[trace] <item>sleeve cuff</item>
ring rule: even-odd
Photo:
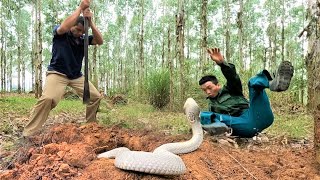
[[[226,67],[226,66],[230,67],[230,65],[225,61],[222,62],[224,63],[218,64],[220,67]]]

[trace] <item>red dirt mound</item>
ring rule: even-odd
[[[7,170],[0,174],[0,180],[6,180],[13,179],[17,180],[36,179],[48,180],[65,179],[75,179],[80,180],[97,179],[120,179],[197,179],[287,179],[320,179],[317,173],[312,147],[308,146],[299,146],[296,148],[289,146],[283,146],[278,144],[258,145],[244,145],[239,148],[235,148],[214,142],[211,137],[206,137],[199,149],[191,153],[180,155],[187,167],[187,172],[179,176],[160,176],[152,175],[136,172],[121,170],[115,167],[113,159],[96,159],[97,154],[118,147],[125,146],[132,150],[151,151],[162,144],[172,142],[176,142],[188,140],[192,135],[167,136],[163,134],[146,131],[136,131],[124,129],[116,126],[111,128],[107,128],[93,123],[85,125],[67,124],[54,126],[46,134],[37,136],[32,138],[30,143],[21,148],[16,155],[15,162],[11,169]]]

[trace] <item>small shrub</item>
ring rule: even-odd
[[[150,104],[156,108],[158,108],[160,109],[164,107],[169,103],[170,97],[170,90],[169,92],[170,84],[170,79],[169,72],[165,70],[159,70],[161,71],[156,71],[151,74],[147,79],[146,84],[146,89],[149,101]]]

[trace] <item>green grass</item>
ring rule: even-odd
[[[0,106],[1,112],[0,110],[1,115],[4,113],[15,113],[20,115],[25,114],[27,114],[30,110],[31,107],[36,103],[36,99],[34,97],[26,96],[21,97],[19,96],[9,96],[0,99]]]
[[[79,113],[85,112],[85,106],[80,99],[78,100],[70,100],[62,99],[64,100],[60,101],[58,105],[52,110],[52,114],[58,114],[62,112],[70,112],[78,114]]]
[[[0,101],[0,110],[1,108],[0,114],[7,113],[11,114],[13,113],[16,115],[25,115],[29,114],[31,110],[36,103],[37,99],[31,96],[6,96],[8,97],[1,98]],[[57,114],[63,112],[67,112],[69,111],[74,113],[78,113],[85,112],[85,105],[83,105],[81,100],[67,100],[63,99],[65,100],[60,101],[58,105],[53,109],[51,113],[53,114]]]
[[[284,136],[295,139],[309,138],[313,136],[313,129],[314,123],[313,119],[311,115],[303,114],[295,114],[293,115],[287,114],[283,115],[275,115],[275,120],[272,126],[267,129],[266,132],[274,136]]]
[[[163,130],[168,131],[172,134],[176,134],[185,133],[191,128],[186,121],[184,116],[182,112],[178,113],[169,112],[165,112],[158,110],[154,109],[151,105],[147,105],[138,103],[133,103],[135,104],[130,104],[116,107],[116,110],[110,111],[109,113],[99,114],[99,120],[104,124],[110,126],[116,124],[120,125],[125,128],[134,129],[150,129],[155,131],[159,131]]]
[[[190,126],[187,121],[182,111],[178,112],[161,111],[154,108],[150,105],[129,101],[129,105],[123,105],[115,106],[112,111],[109,109],[101,111],[98,115],[99,121],[107,126],[118,125],[130,129],[146,129],[156,131],[165,131],[171,134],[179,134],[186,133],[190,130]],[[309,138],[313,136],[313,119],[311,115],[304,113],[289,114],[290,111],[283,113],[282,111],[281,115],[275,114],[275,121],[272,126],[265,130],[266,133],[273,136],[285,136],[289,138],[299,139],[304,138]],[[11,128],[10,119],[12,116],[17,117],[28,117],[32,108],[37,100],[31,96],[9,96],[0,98],[0,114],[3,118],[4,121],[0,122],[0,130],[5,130],[10,133],[9,129]],[[85,105],[83,105],[81,100],[62,100],[58,105],[50,114],[58,114],[62,112],[74,114],[85,113]]]

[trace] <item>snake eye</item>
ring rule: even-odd
[[[190,112],[189,111],[188,116],[189,121],[193,123],[194,121],[195,123],[195,117],[194,113]]]

